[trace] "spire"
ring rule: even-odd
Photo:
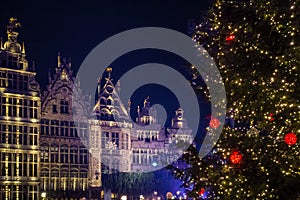
[[[114,88],[116,88],[118,93],[120,94],[120,89],[121,91],[120,84],[120,80],[118,80],[116,84],[116,87]]]
[[[23,41],[22,44],[22,53],[25,54],[25,45]]]
[[[68,66],[70,69],[72,64],[71,63],[71,58],[69,58]]]
[[[131,100],[129,98],[128,102],[128,106],[127,110],[129,115],[130,115],[131,107]]]
[[[110,80],[111,76],[112,68],[110,67],[109,66],[106,70],[106,71],[108,75],[107,75]]]
[[[99,100],[101,95],[101,77],[99,77],[98,80],[98,84],[97,88],[98,98],[97,100]]]
[[[60,67],[61,65],[61,59],[60,52],[58,52],[57,63],[57,67]]]
[[[144,101],[144,107],[150,107],[150,97],[148,96]]]
[[[49,67],[48,72],[48,80],[50,84],[51,82],[51,72]]]

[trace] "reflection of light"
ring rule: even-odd
[[[154,167],[156,167],[158,164],[155,162],[153,162],[152,165]]]

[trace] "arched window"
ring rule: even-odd
[[[70,186],[72,187],[69,189],[73,190],[77,190],[78,188],[78,177],[79,179],[78,174],[78,170],[76,169],[72,169],[71,172],[70,176],[71,178],[70,182],[71,182]]]
[[[68,187],[69,177],[69,173],[68,169],[63,169],[61,170],[60,185],[60,189],[64,191],[68,190],[69,189]]]

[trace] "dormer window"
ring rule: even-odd
[[[69,105],[68,101],[62,99],[60,103],[61,107],[60,108],[60,113],[67,114],[69,113],[68,107],[69,109]]]

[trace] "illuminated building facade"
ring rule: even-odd
[[[20,45],[17,40],[18,33],[16,30],[20,25],[15,18],[11,18],[7,27],[7,32],[8,40],[3,44],[1,39],[0,50],[0,99],[1,103],[0,116],[0,200],[20,200],[27,199],[34,200],[39,199],[40,195],[39,193],[40,189],[39,184],[40,170],[39,137],[40,125],[39,121],[40,117],[40,90],[39,85],[35,80],[34,66],[29,67],[26,57],[24,43]]]
[[[142,107],[137,109],[136,124],[131,123],[130,116],[131,102],[125,107],[119,98],[120,90],[120,85],[118,81],[115,86],[111,77],[112,68],[107,68],[104,78],[98,80],[97,98],[93,109],[89,107],[90,98],[81,94],[79,83],[74,76],[70,60],[58,56],[54,74],[49,72],[47,89],[41,93],[39,84],[35,80],[35,74],[34,64],[30,67],[26,59],[24,43],[20,45],[17,40],[18,33],[16,29],[20,26],[16,19],[11,18],[7,27],[8,40],[3,44],[2,39],[0,46],[0,99],[1,103],[0,116],[0,200],[35,200],[46,197],[47,199],[58,200],[68,199],[73,200],[84,197],[100,198],[101,182],[101,173],[113,173],[119,171],[125,172],[152,171],[159,168],[165,162],[169,162],[170,154],[175,155],[169,148],[171,144],[180,141],[191,143],[191,132],[183,115],[183,109],[177,109],[171,125],[167,130],[158,123],[156,111],[151,108],[150,101],[147,97]],[[72,96],[75,92],[79,93],[82,98],[80,102],[73,102],[77,105],[72,105]],[[84,117],[74,120],[74,114]],[[102,199],[105,195],[101,191]],[[96,193],[90,192],[95,189]]]
[[[72,108],[72,98],[73,90],[78,83],[75,82],[70,60],[63,58],[58,54],[57,62],[57,66],[53,75],[49,72],[49,84],[43,94],[41,101],[41,107],[42,113],[41,117],[40,148],[41,162],[40,171],[41,169],[40,180],[41,192],[45,192],[49,198],[54,199],[61,197],[69,199],[79,199],[80,197],[87,196],[88,184],[89,156],[88,149],[86,148],[88,140],[88,122],[83,118],[79,121],[74,122],[73,117],[73,112],[77,112],[86,117],[85,111],[86,105],[77,105]]]

